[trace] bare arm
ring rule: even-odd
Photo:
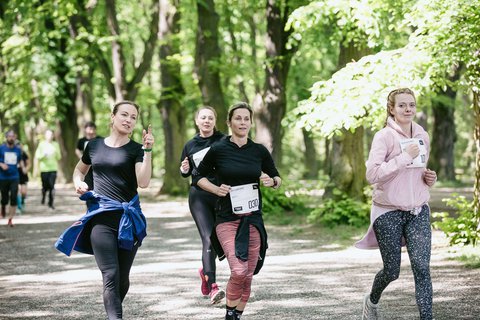
[[[144,129],[142,134],[143,136],[143,141],[144,155],[143,162],[137,163],[135,167],[137,180],[137,183],[140,188],[147,188],[150,182],[152,171],[152,149],[154,142],[154,138],[152,132],[152,128],[150,124],[147,131]]]
[[[230,191],[230,186],[228,185],[222,184],[218,186],[212,183],[206,178],[205,177],[200,179],[197,183],[197,185],[206,191],[221,197],[225,197]]]
[[[76,192],[79,194],[83,194],[88,191],[88,186],[84,181],[85,176],[88,172],[90,165],[85,164],[82,160],[79,160],[74,170],[73,177],[73,181],[75,188]]]

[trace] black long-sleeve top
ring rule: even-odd
[[[180,162],[182,162],[187,156],[189,161],[190,170],[186,173],[180,172],[183,177],[186,178],[190,176],[192,177],[191,185],[195,187],[197,183],[201,176],[199,176],[193,157],[196,153],[210,147],[215,143],[226,137],[223,133],[219,131],[215,131],[210,137],[201,137],[198,133],[190,140],[186,143],[182,151]],[[213,183],[217,182],[214,174],[213,173],[207,176],[206,176],[209,181]]]
[[[262,145],[254,142],[249,139],[245,145],[241,147],[230,141],[230,135],[212,146],[203,159],[197,171],[201,177],[207,177],[214,173],[218,180],[217,185],[225,184],[232,186],[236,186],[260,182],[259,177],[263,171],[271,177],[279,176],[272,157],[268,150]],[[240,217],[232,212],[230,194],[219,198],[216,210],[217,216],[217,223],[236,220]],[[260,188],[259,191],[259,210],[251,213],[256,214],[261,214],[262,202]]]

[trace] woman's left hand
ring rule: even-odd
[[[152,133],[152,127],[150,124],[148,127],[148,131],[144,129],[143,130],[142,136],[143,144],[144,149],[150,149],[153,147],[154,141],[154,137]]]
[[[424,174],[424,176],[423,178],[425,182],[428,186],[431,186],[436,182],[437,178],[436,172],[427,168]]]
[[[268,174],[264,173],[262,173],[260,177],[260,179],[262,183],[265,187],[273,187],[275,182]]]

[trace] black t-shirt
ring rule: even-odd
[[[190,169],[187,173],[181,173],[183,177],[192,176],[192,181],[191,185],[195,186],[198,181],[200,177],[197,170],[197,167],[194,160],[194,155],[210,147],[215,143],[219,141],[225,137],[225,135],[219,131],[215,131],[213,135],[205,138],[200,136],[199,134],[196,134],[194,138],[188,141],[183,148],[181,157],[180,162],[182,162],[187,156],[189,161]],[[207,176],[208,180],[213,183],[217,182],[213,173]]]
[[[143,162],[144,150],[143,152],[142,145],[131,140],[126,144],[117,148],[110,147],[106,145],[103,138],[99,138],[90,141],[87,146],[82,157],[84,163],[92,166],[93,173],[94,191],[100,194],[121,202],[129,202],[137,193],[137,181],[135,169],[136,162]]]
[[[263,171],[271,177],[279,176],[272,157],[268,150],[262,145],[254,142],[249,139],[246,145],[240,147],[236,144],[230,141],[230,137],[227,137],[212,146],[203,159],[198,168],[199,176],[206,177],[214,172],[216,174],[218,181],[217,185],[224,184],[232,186],[236,186],[254,183],[259,183],[259,177]],[[229,219],[234,219],[231,206],[230,193],[225,197],[220,197],[217,206],[217,215]],[[260,202],[260,210],[253,213],[260,213],[262,205],[260,188],[259,190]]]
[[[98,138],[102,138],[101,136],[97,136],[91,139],[88,139],[85,137],[80,138],[77,143],[77,147],[76,148],[83,153],[86,147],[90,141]],[[84,180],[87,185],[88,185],[90,190],[93,190],[93,178],[92,169],[90,169],[86,175]]]

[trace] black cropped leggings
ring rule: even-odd
[[[138,247],[136,244],[132,251],[125,250],[118,248],[118,232],[114,229],[108,226],[101,224],[97,224],[92,227],[90,238],[96,262],[102,274],[103,282],[103,296],[104,304],[107,314],[109,320],[115,320],[122,319],[122,303],[129,289],[129,275]]]
[[[45,200],[46,193],[48,192],[48,205],[49,207],[53,207],[54,200],[55,194],[55,184],[57,175],[57,171],[53,171],[49,172],[41,172],[42,190],[42,204],[44,204]]]
[[[192,186],[190,189],[189,198],[189,208],[198,230],[202,241],[202,261],[204,274],[208,276],[208,282],[211,284],[216,282],[216,254],[211,245],[210,237],[214,227],[215,219],[215,208],[217,197],[210,193]]]
[[[420,313],[421,320],[432,319],[432,287],[430,273],[431,239],[431,232],[429,207],[425,204],[418,215],[414,215],[407,211],[401,211],[399,210],[386,213],[376,219],[373,226],[378,242],[384,266],[382,270],[377,273],[370,294],[370,298],[373,303],[378,303],[383,290],[387,287],[389,283],[395,280],[399,277],[401,261],[401,248],[402,236],[405,238],[415,282],[415,292],[416,300]]]

